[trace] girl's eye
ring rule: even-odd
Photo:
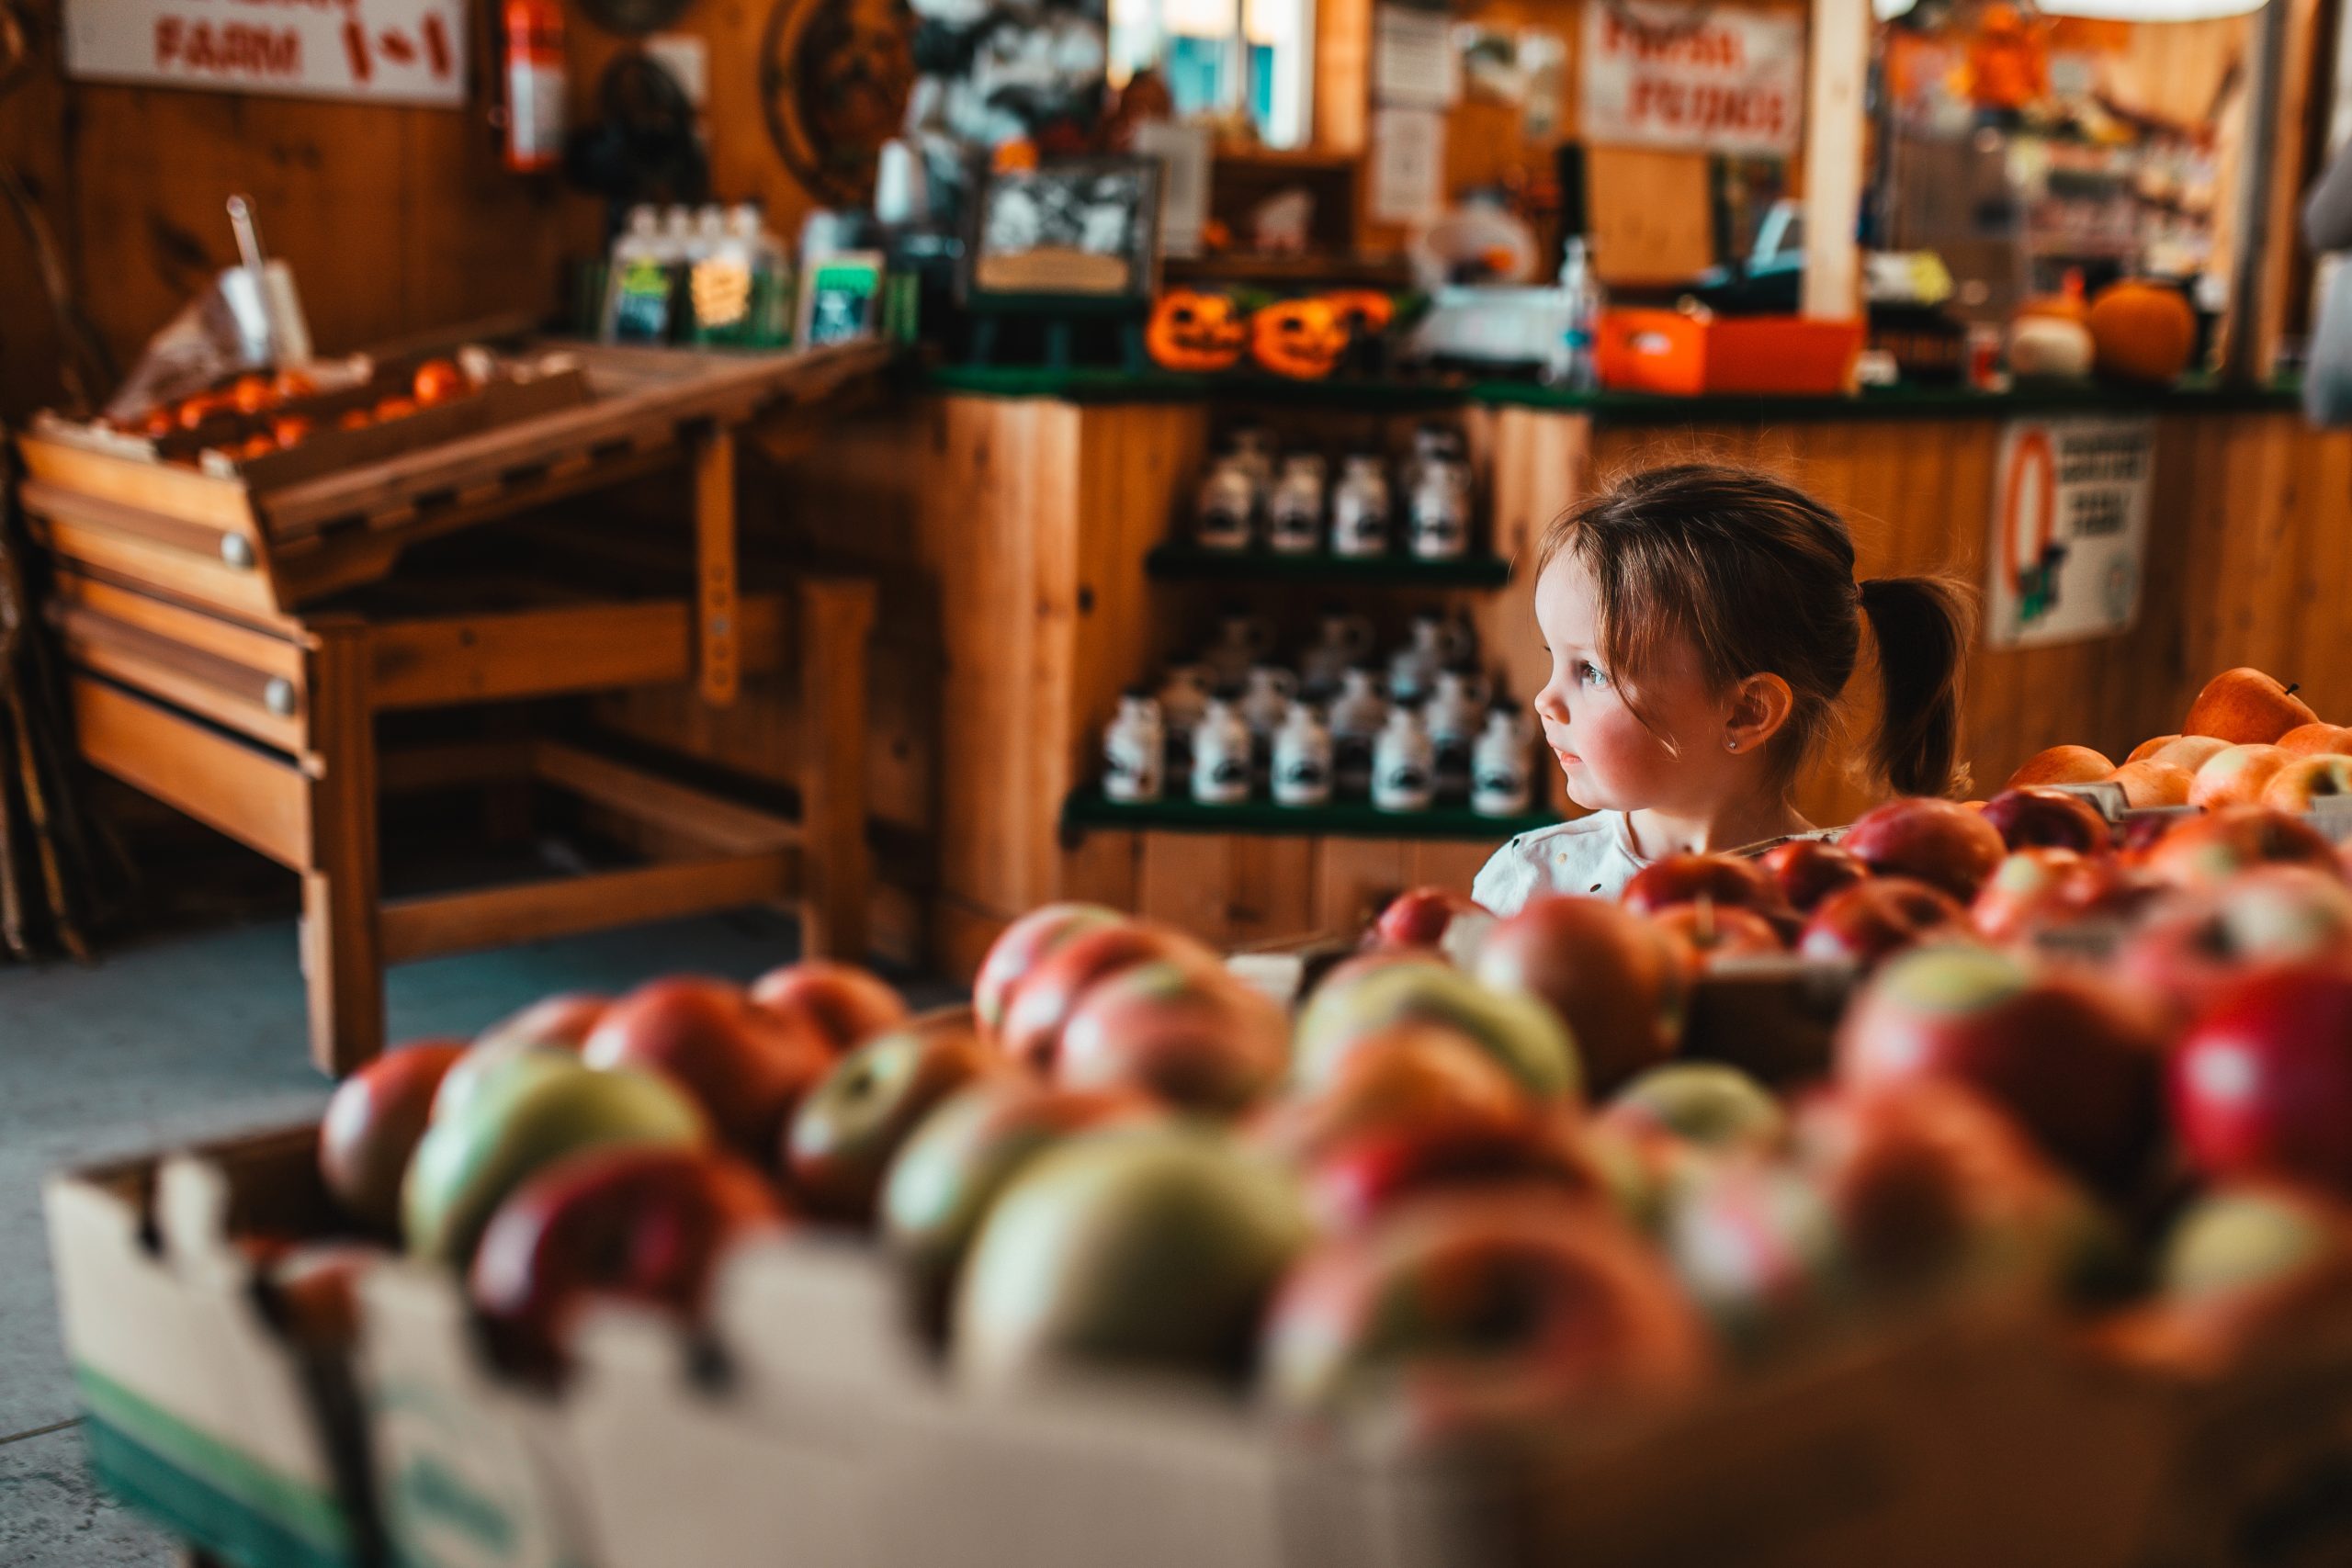
[[[1596,688],[1606,688],[1610,682],[1607,673],[1587,660],[1577,660],[1577,672],[1579,683]]]

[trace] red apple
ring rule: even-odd
[[[1958,944],[1918,949],[1888,961],[1856,999],[1838,1032],[1836,1071],[1840,1085],[1862,1094],[1926,1078],[1954,1079],[1973,1088],[2019,1120],[2043,1150],[2094,1187],[2122,1191],[2141,1178],[2160,1134],[2160,1065],[2165,1032],[2152,1006],[2082,971],[2039,968],[2015,954]]]
[[[1695,1165],[1674,1197],[1665,1225],[1663,1243],[1683,1289],[1726,1338],[1747,1356],[1769,1349],[1793,1332],[1812,1330],[1845,1306],[1851,1289],[1850,1264],[1830,1198],[1819,1179],[1799,1168],[1743,1153]]]
[[[1309,1094],[1336,1082],[1351,1056],[1375,1044],[1397,1023],[1429,1023],[1450,1029],[1470,1040],[1511,1075],[1526,1093],[1540,1102],[1574,1102],[1581,1097],[1584,1074],[1578,1050],[1558,1014],[1536,997],[1481,981],[1435,959],[1405,957],[1329,978],[1310,995],[1295,1023],[1292,1054],[1293,1084]]]
[[[2105,856],[2096,862],[2060,847],[2022,850],[2006,857],[1971,907],[1968,917],[1977,933],[1996,943],[2014,941],[2079,919],[2108,897],[2115,879]]]
[[[2225,805],[2258,803],[2271,779],[2292,757],[2277,745],[2240,744],[2222,747],[2194,771],[2187,804],[2209,809]]]
[[[2143,759],[2136,752],[2131,761],[2150,760],[2172,764],[2187,771],[2193,776],[2211,757],[2222,750],[2228,750],[2232,743],[2215,737],[2202,736],[2174,736],[2149,758]]]
[[[1956,932],[1966,925],[1966,910],[1942,890],[1906,876],[1878,877],[1833,896],[1815,910],[1801,935],[1796,950],[1804,957],[1826,962],[1849,961],[1869,968],[1894,953],[1937,936]]]
[[[1980,813],[1950,800],[1917,797],[1894,800],[1863,814],[1847,831],[1840,842],[1880,874],[1912,877],[1939,888],[1962,902],[1971,898],[2007,850],[1999,830]]]
[[[1017,984],[1045,955],[1085,931],[1126,922],[1126,917],[1104,906],[1078,903],[1056,903],[1043,906],[1010,924],[987,952],[974,980],[974,1007],[982,1035],[992,1036],[1001,1029],[1011,995]]]
[[[781,1199],[757,1172],[730,1156],[698,1150],[623,1147],[586,1151],[546,1167],[508,1196],[491,1219],[473,1260],[469,1289],[501,1354],[520,1370],[546,1376],[561,1367],[572,1317],[593,1295],[612,1296],[663,1309],[690,1320],[702,1310],[718,1262],[729,1247],[756,1234],[781,1234],[788,1220]]]
[[[1503,1122],[1476,1116],[1370,1131],[1332,1148],[1307,1168],[1304,1183],[1309,1212],[1326,1234],[1363,1229],[1404,1201],[1438,1190],[1463,1187],[1543,1184],[1597,1200],[1603,1194],[1603,1180],[1563,1119],[1523,1114]]]
[[[1170,927],[1139,921],[1124,921],[1080,932],[1047,953],[1023,976],[1006,1006],[996,1043],[1010,1059],[1050,1077],[1056,1072],[1063,1031],[1091,987],[1126,968],[1164,962],[1201,971],[1222,970],[1214,953],[1197,941]]]
[[[1620,1090],[1600,1115],[1600,1124],[1643,1138],[1664,1135],[1709,1150],[1777,1147],[1786,1134],[1786,1120],[1778,1101],[1749,1076],[1725,1064],[1680,1061],[1650,1069]]]
[[[1725,854],[1675,853],[1643,867],[1625,886],[1618,900],[1626,909],[1653,914],[1672,906],[1707,900],[1720,907],[1743,907],[1770,915],[1783,910],[1784,903],[1776,878],[1755,860]]]
[[[262,1296],[266,1310],[298,1344],[311,1351],[347,1356],[356,1348],[358,1337],[357,1281],[368,1271],[394,1255],[385,1247],[361,1242],[329,1240],[295,1244],[267,1262]]]
[[[2145,853],[2144,865],[2149,874],[2161,882],[2189,888],[2211,886],[2251,866],[2271,863],[2303,863],[2332,874],[2339,874],[2334,849],[2321,832],[2299,818],[2260,806],[2227,807],[2170,827]]]
[[[2322,722],[2301,725],[2281,736],[2276,744],[2291,756],[2309,756],[2327,754],[2352,754],[2352,728]]]
[[[2183,734],[2213,736],[2233,743],[2274,743],[2290,730],[2316,721],[2316,715],[2292,693],[2298,688],[2283,684],[2264,671],[2240,666],[2213,677],[2201,690],[2184,721]]]
[[[2084,855],[2104,855],[2112,849],[2112,830],[2105,817],[2078,795],[2045,787],[2009,788],[1987,802],[1981,816],[1999,832],[2007,849],[2058,848]]]
[[[662,1074],[684,1089],[702,1107],[721,1136],[741,1154],[759,1163],[774,1159],[783,1126],[795,1105],[831,1068],[833,1055],[826,1042],[800,1019],[778,1015],[752,1002],[741,987],[716,979],[673,978],[649,982],[613,1003],[582,1050],[582,1060],[593,1068],[634,1067]]]
[[[329,1193],[354,1217],[382,1235],[398,1234],[401,1187],[409,1163],[431,1117],[434,1100],[446,1075],[468,1049],[460,1042],[436,1040],[413,1043],[380,1055],[343,1080],[330,1099],[321,1123],[318,1154],[321,1174]]]
[[[1654,1412],[1693,1395],[1712,1378],[1714,1359],[1707,1332],[1651,1249],[1602,1209],[1544,1188],[1435,1193],[1398,1211],[1387,1224],[1321,1245],[1289,1275],[1265,1325],[1261,1382],[1271,1402],[1284,1412],[1336,1419],[1372,1402],[1421,1437],[1611,1407]]]
[[[2290,759],[2270,777],[2261,797],[2261,804],[2273,809],[2293,813],[2307,813],[2321,800],[2340,800],[2352,795],[2352,756],[2323,754]]]
[[[507,1048],[526,1043],[579,1052],[609,1005],[610,998],[595,993],[565,993],[548,997],[529,1006],[476,1035],[476,1048]]]
[[[1177,1108],[1216,1116],[1237,1115],[1271,1092],[1283,1077],[1289,1055],[1289,1019],[1280,1005],[1220,968],[1161,962],[1135,965],[1114,974],[1087,989],[1063,1030],[1053,1074],[1066,1087],[1082,1089],[1138,1089]]]
[[[771,971],[756,979],[748,990],[752,1000],[775,1014],[804,1021],[837,1056],[866,1040],[904,1024],[910,1015],[905,1000],[895,988],[869,971],[854,964],[819,958],[799,961]]]
[[[1777,926],[1754,909],[1702,902],[1671,906],[1651,916],[1652,922],[1686,942],[1703,965],[1711,966],[1722,960],[1781,954],[1788,951]]]
[[[2069,744],[2052,747],[2030,757],[2009,777],[2003,787],[2005,792],[2029,786],[2094,783],[2107,778],[2117,766],[2103,754],[2087,747]]]
[[[2171,1100],[2180,1137],[2193,1165],[2211,1177],[2268,1176],[2309,1181],[2341,1194],[2352,1192],[2352,968],[2337,963],[2276,966],[2251,974],[2222,995],[2188,1032],[2171,1059]]]
[[[1758,863],[1774,877],[1787,904],[1799,913],[1809,914],[1828,897],[1870,876],[1869,867],[1851,852],[1823,839],[1804,838],[1783,842],[1758,858]]]
[[[787,1127],[781,1162],[795,1193],[817,1214],[861,1226],[870,1223],[887,1169],[899,1150],[933,1109],[978,1077],[1001,1068],[1001,1060],[967,1027],[896,1030],[869,1039],[842,1057],[797,1108]]]
[[[2200,1014],[2251,969],[2272,964],[2352,959],[2352,892],[2336,877],[2297,864],[2269,864],[2245,871],[2211,890],[2174,898],[2151,913],[2128,939],[2118,956],[2118,975],[2127,982],[2168,999],[2183,1018]]]
[[[1424,886],[1403,892],[1388,902],[1366,934],[1365,944],[1372,947],[1436,949],[1455,919],[1462,916],[1488,914],[1484,908],[1464,895],[1449,888]]]
[[[1341,1066],[1333,1082],[1317,1093],[1290,1097],[1268,1108],[1249,1123],[1245,1134],[1254,1145],[1294,1165],[1306,1166],[1333,1147],[1371,1132],[1471,1119],[1505,1125],[1526,1117],[1532,1106],[1514,1079],[1490,1056],[1462,1033],[1442,1025],[1405,1022],[1363,1041]]]
[[[1635,914],[1600,900],[1579,897],[1542,897],[1488,931],[1473,963],[1476,978],[1487,987],[1538,997],[1567,1025],[1592,1093],[1602,1096],[1644,1069],[1671,1056],[1679,1041],[1690,991],[1694,958],[1674,937]]]
[[[2188,768],[2167,761],[2151,760],[2124,764],[2111,777],[2124,794],[2127,807],[2135,811],[2188,805],[2194,776]]]

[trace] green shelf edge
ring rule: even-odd
[[[1220,552],[1186,545],[1164,544],[1153,549],[1146,558],[1146,575],[1159,581],[1206,581],[1374,585],[1406,588],[1498,588],[1510,581],[1510,562],[1498,557],[1473,556],[1449,560],[1429,560],[1405,556],[1351,558],[1321,554],[1291,557],[1262,550]]]
[[[1089,829],[1182,831],[1296,837],[1488,840],[1498,845],[1521,833],[1555,825],[1560,818],[1533,812],[1505,818],[1482,817],[1463,807],[1446,807],[1412,814],[1388,813],[1357,801],[1312,808],[1284,807],[1260,799],[1238,806],[1208,806],[1183,799],[1133,805],[1108,801],[1096,787],[1075,791],[1065,803],[1061,818],[1065,836],[1080,836]]]

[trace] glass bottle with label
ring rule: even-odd
[[[1374,808],[1390,812],[1416,812],[1427,810],[1432,803],[1434,789],[1434,764],[1430,739],[1415,709],[1401,705],[1393,708],[1374,744],[1371,795]]]
[[[1329,727],[1333,742],[1335,790],[1344,798],[1362,799],[1369,793],[1374,743],[1387,719],[1388,705],[1378,689],[1378,673],[1371,665],[1360,665],[1347,671],[1340,693],[1331,704]]]
[[[1308,452],[1285,455],[1268,503],[1268,543],[1274,552],[1291,555],[1313,554],[1321,547],[1327,474],[1322,456]]]
[[[1517,816],[1529,809],[1532,789],[1529,739],[1515,705],[1498,701],[1488,709],[1485,727],[1472,750],[1470,807],[1479,815],[1493,817]]]
[[[1122,697],[1118,711],[1104,733],[1103,795],[1114,802],[1135,803],[1156,801],[1162,795],[1165,761],[1165,739],[1159,706],[1145,688],[1130,688]]]
[[[1330,736],[1311,704],[1295,702],[1274,739],[1272,763],[1272,786],[1274,802],[1284,807],[1307,807],[1322,806],[1330,799],[1333,786],[1333,747]]]
[[[1222,686],[1211,699],[1193,734],[1191,792],[1195,802],[1212,805],[1236,805],[1248,802],[1251,780],[1251,739],[1249,728],[1240,715],[1238,689]]]

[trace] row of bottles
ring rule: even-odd
[[[759,207],[747,201],[729,209],[707,204],[697,212],[682,206],[637,206],[612,246],[598,335],[605,342],[643,344],[685,344],[702,346],[776,347],[790,343],[796,277],[788,252],[779,237],[764,226]]]
[[[1193,537],[1202,548],[1238,553],[1261,545],[1278,554],[1330,554],[1351,558],[1382,557],[1399,547],[1419,559],[1450,559],[1466,555],[1471,546],[1474,485],[1460,431],[1445,425],[1426,423],[1416,430],[1411,453],[1391,471],[1378,452],[1359,450],[1343,455],[1337,482],[1331,480],[1325,454],[1306,449],[1276,454],[1272,434],[1263,425],[1245,424],[1227,430],[1204,476],[1196,499]]]
[[[1364,669],[1382,681],[1390,700],[1419,703],[1435,688],[1442,671],[1475,669],[1479,660],[1476,633],[1466,620],[1428,610],[1413,616],[1408,637],[1383,659],[1376,656],[1373,623],[1335,600],[1323,605],[1312,637],[1287,668],[1273,661],[1274,637],[1271,625],[1236,602],[1223,606],[1214,634],[1194,656],[1170,665],[1164,678],[1171,685],[1192,687],[1204,694],[1221,685],[1250,685],[1263,666],[1289,682],[1286,693],[1319,702],[1331,696],[1354,670]]]

